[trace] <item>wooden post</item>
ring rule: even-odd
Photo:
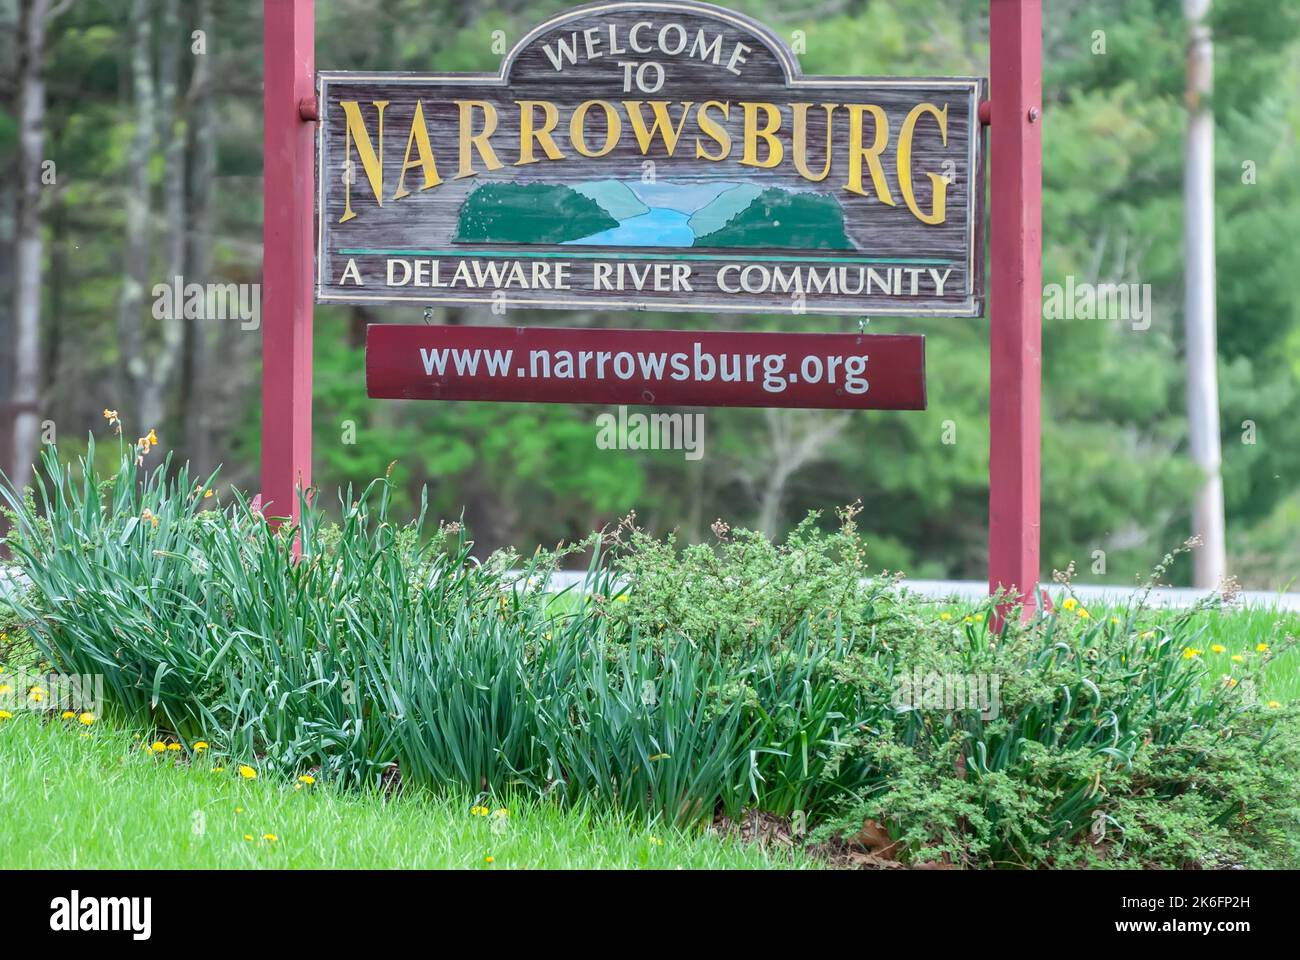
[[[990,0],[990,277],[989,300],[991,377],[990,388],[990,493],[989,590],[1011,589],[1028,618],[1037,603],[1039,575],[1041,332],[1042,283],[1041,278],[1041,0]],[[1010,603],[998,609],[999,622]]]
[[[315,128],[299,105],[314,103],[314,0],[264,0],[264,237],[261,314],[263,349],[262,400],[262,463],[261,508],[268,516],[297,518],[300,510],[296,490],[311,485],[313,260],[313,142]]]

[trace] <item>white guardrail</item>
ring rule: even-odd
[[[901,583],[901,589],[932,599],[974,603],[988,597],[987,584],[978,581],[932,580],[905,579]],[[1140,593],[1139,589],[1114,585],[1094,585],[1074,584],[1073,591],[1080,601],[1089,604],[1122,606]],[[1247,590],[1238,594],[1236,604],[1243,607],[1300,611],[1300,593]],[[1160,587],[1152,590],[1146,602],[1153,607],[1182,608],[1191,606],[1206,595],[1206,591],[1189,588]],[[584,571],[561,571],[552,575],[548,585],[553,592],[581,585],[586,575]],[[14,589],[20,589],[25,578],[13,568],[0,567],[0,600]],[[1049,595],[1058,604],[1064,591],[1059,584],[1043,585]]]

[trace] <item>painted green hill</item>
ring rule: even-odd
[[[479,187],[467,197],[461,208],[455,242],[494,242],[544,244],[561,243],[617,227],[619,223],[592,199],[565,185],[541,184],[488,183]]]
[[[749,182],[736,185],[722,193],[714,200],[691,216],[689,224],[697,237],[705,236],[720,229],[746,208],[763,192],[763,188]]]
[[[649,211],[649,207],[639,199],[625,183],[617,180],[606,180],[585,182],[574,185],[575,190],[591,199],[618,221],[644,214]]]
[[[842,210],[832,197],[808,192],[789,192],[776,188],[769,188],[756,197],[741,211],[720,228],[697,238],[694,245],[698,247],[769,247],[819,249],[855,249],[844,231]]]

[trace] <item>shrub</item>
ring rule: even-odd
[[[128,450],[113,477],[95,473],[93,445],[74,472],[49,452],[33,497],[4,491],[16,525],[7,543],[31,582],[13,607],[42,656],[67,673],[102,673],[113,705],[130,723],[161,727],[284,775],[311,771],[355,785],[388,782],[486,792],[527,791],[565,803],[591,800],[683,824],[754,809],[814,827],[814,839],[841,846],[886,837],[888,857],[974,866],[1294,864],[1300,862],[1297,711],[1253,701],[1263,669],[1292,639],[1251,655],[1230,680],[1210,677],[1198,650],[1204,610],[1152,622],[1140,602],[1115,616],[1069,607],[994,631],[991,603],[955,617],[900,591],[889,577],[868,578],[852,508],[828,534],[812,515],[780,543],[717,524],[717,543],[679,548],[627,525],[582,544],[594,553],[584,588],[556,596],[543,588],[568,549],[523,560],[510,552],[475,561],[467,532],[457,523],[426,530],[424,506],[409,524],[391,520],[389,479],[340,495],[338,523],[304,498],[301,525],[274,525],[238,493],[223,504],[169,461],[148,472]],[[948,702],[948,678],[985,679],[984,697]]]

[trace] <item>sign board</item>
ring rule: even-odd
[[[572,9],[538,26],[518,42],[495,75],[321,72],[318,79],[316,298],[319,302],[485,303],[511,307],[975,316],[982,314],[983,143],[978,108],[987,91],[981,78],[804,77],[793,53],[774,32],[741,14],[695,2],[611,2]]]
[[[924,338],[920,336],[648,330],[525,328],[371,324],[367,330],[366,357],[367,394],[373,398],[510,401],[683,406],[719,406],[925,410]]]

